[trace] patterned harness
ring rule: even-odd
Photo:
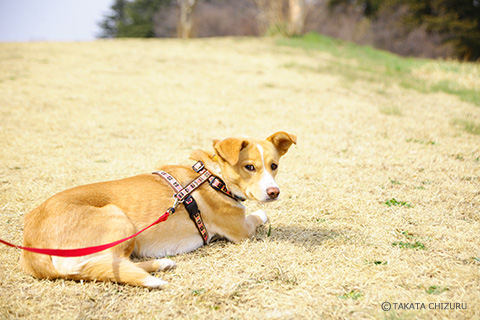
[[[221,179],[209,172],[201,161],[197,161],[192,167],[194,171],[200,174],[198,177],[185,187],[184,187],[170,174],[164,171],[157,171],[152,173],[163,178],[172,188],[176,193],[174,196],[175,202],[173,207],[168,210],[173,214],[180,203],[183,203],[190,216],[201,236],[205,245],[208,244],[209,236],[202,218],[201,213],[195,200],[190,194],[204,183],[208,181],[211,187],[237,201],[244,201],[245,199],[234,194],[229,190]]]

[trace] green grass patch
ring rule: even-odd
[[[401,182],[398,181],[393,179],[390,179],[391,184],[396,185],[401,185]]]
[[[438,143],[434,141],[430,140],[427,141],[419,139],[408,138],[407,140],[406,138],[406,142],[411,142],[419,144],[430,145],[437,145]]]
[[[467,102],[480,106],[480,91],[476,90],[466,89],[459,86],[455,81],[449,80],[440,80],[431,86],[430,90],[433,92],[442,92],[447,93],[458,96],[461,100]]]
[[[428,294],[438,295],[444,292],[449,290],[449,288],[447,287],[434,286],[430,286],[424,290]]]
[[[402,115],[402,112],[400,108],[396,106],[383,106],[379,108],[380,113],[387,115],[400,116]]]
[[[407,231],[405,231],[397,230],[397,232],[401,234],[405,239],[407,241],[401,241],[393,242],[392,245],[398,247],[402,249],[415,249],[426,250],[425,245],[419,241],[415,235]]]
[[[386,51],[381,50],[368,46],[362,46],[349,42],[336,39],[313,32],[300,37],[284,38],[277,40],[277,44],[280,45],[301,48],[307,50],[318,50],[329,53],[337,57],[351,59],[356,59],[362,62],[367,62],[372,65],[382,66],[388,74],[396,74],[399,72],[409,72],[415,68],[425,64],[427,60],[408,58],[404,58]],[[364,69],[369,71],[369,68]]]
[[[343,299],[349,299],[356,300],[362,297],[363,297],[363,293],[361,291],[357,290],[354,289],[349,292],[342,295],[337,295],[338,298]]]
[[[464,131],[471,134],[480,135],[480,124],[472,120],[462,119],[456,119],[452,120],[452,125],[461,127],[463,131]]]
[[[410,89],[423,93],[431,93],[442,92],[454,95],[467,102],[480,106],[480,91],[476,87],[464,84],[462,80],[475,73],[464,67],[467,63],[456,63],[439,61],[430,67],[433,60],[401,57],[392,53],[367,46],[362,46],[332,38],[312,32],[301,37],[283,38],[277,40],[277,45],[299,48],[309,51],[314,50],[330,53],[334,58],[327,65],[317,66],[308,66],[290,65],[290,67],[297,67],[301,69],[317,72],[339,74],[349,81],[361,80],[374,82],[395,83],[403,88]],[[390,114],[398,115],[399,110],[388,111],[388,106],[383,112]],[[425,74],[424,69],[431,72],[431,74]],[[441,75],[433,74],[433,70]],[[477,68],[473,63],[471,68]]]
[[[365,264],[370,265],[380,266],[381,265],[388,265],[388,262],[387,261],[375,260],[367,261],[369,260],[364,259]]]
[[[407,231],[397,231],[401,234],[406,238],[409,239],[413,239],[415,236],[411,233]]]
[[[414,206],[409,203],[404,201],[399,201],[394,198],[393,198],[385,201],[385,205],[389,206],[387,207],[397,206],[409,208],[411,208]]]
[[[196,289],[192,290],[192,294],[196,296],[198,296],[203,294],[207,291],[203,288],[199,289]]]
[[[418,249],[425,250],[425,248],[424,244],[418,241],[412,242],[406,242],[401,241],[397,242],[393,242],[392,245],[394,246],[398,246],[399,248],[406,249]]]

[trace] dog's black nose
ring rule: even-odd
[[[275,187],[269,187],[268,189],[267,187],[267,192],[268,196],[272,199],[276,199],[279,195],[280,191],[279,188]]]

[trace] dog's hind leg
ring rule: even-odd
[[[66,278],[71,278],[77,280],[82,280],[113,281],[130,285],[147,287],[152,288],[158,288],[168,283],[153,276],[143,268],[143,265],[134,262],[130,260],[130,256],[135,247],[135,239],[132,239],[93,256],[80,258],[78,262],[72,261],[71,272],[65,275]],[[101,222],[90,223],[90,230],[95,230],[97,235],[96,242],[101,243],[106,243],[129,236],[136,231],[134,227],[121,209],[113,205],[109,205],[101,208],[90,208],[90,211],[108,218],[109,227],[106,232],[102,233],[105,227]],[[151,264],[159,269],[165,269],[172,264],[165,262]],[[60,261],[63,258],[55,258]],[[70,270],[66,268],[60,268],[64,269]]]
[[[127,284],[135,286],[140,286],[152,288],[158,288],[168,283],[149,274],[143,267],[145,263],[135,263],[128,258],[124,257],[112,256],[112,253],[103,255],[92,257],[79,266],[75,274],[67,277],[77,280],[79,280],[115,281],[115,282]],[[153,260],[152,265],[158,266],[157,260]],[[164,261],[163,266],[167,265]]]
[[[141,268],[150,273],[153,272],[170,270],[176,267],[176,263],[169,259],[165,258],[163,259],[156,259],[148,261],[141,262],[137,262],[136,265]]]

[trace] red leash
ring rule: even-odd
[[[170,208],[152,224],[132,235],[126,238],[102,245],[73,249],[51,249],[24,247],[15,245],[1,239],[0,242],[8,246],[40,254],[64,257],[76,257],[88,255],[103,251],[133,238],[155,225],[161,222],[166,221],[170,214],[173,214],[178,205],[185,202],[186,197],[201,185],[208,180],[210,180],[210,185],[215,189],[221,191],[236,200],[244,200],[235,196],[223,185],[219,186],[219,178],[212,175],[209,171],[205,169],[203,163],[199,161],[193,166],[194,171],[202,174],[184,188],[170,175],[166,172],[160,171],[152,173],[159,175],[164,178],[177,193],[174,195],[175,201],[174,205]],[[194,218],[200,222],[194,221],[203,239],[205,244],[208,243],[208,234],[201,219],[199,210],[197,210],[198,218]],[[213,177],[213,181],[209,179]]]
[[[161,216],[154,222],[150,225],[134,234],[126,238],[117,241],[102,245],[83,248],[73,249],[52,249],[34,248],[18,246],[5,241],[0,239],[0,243],[2,243],[8,246],[32,252],[54,256],[67,257],[76,257],[88,255],[96,253],[108,249],[133,238],[137,236],[146,230],[157,224],[161,222],[166,221],[170,214],[172,213],[171,208]]]

